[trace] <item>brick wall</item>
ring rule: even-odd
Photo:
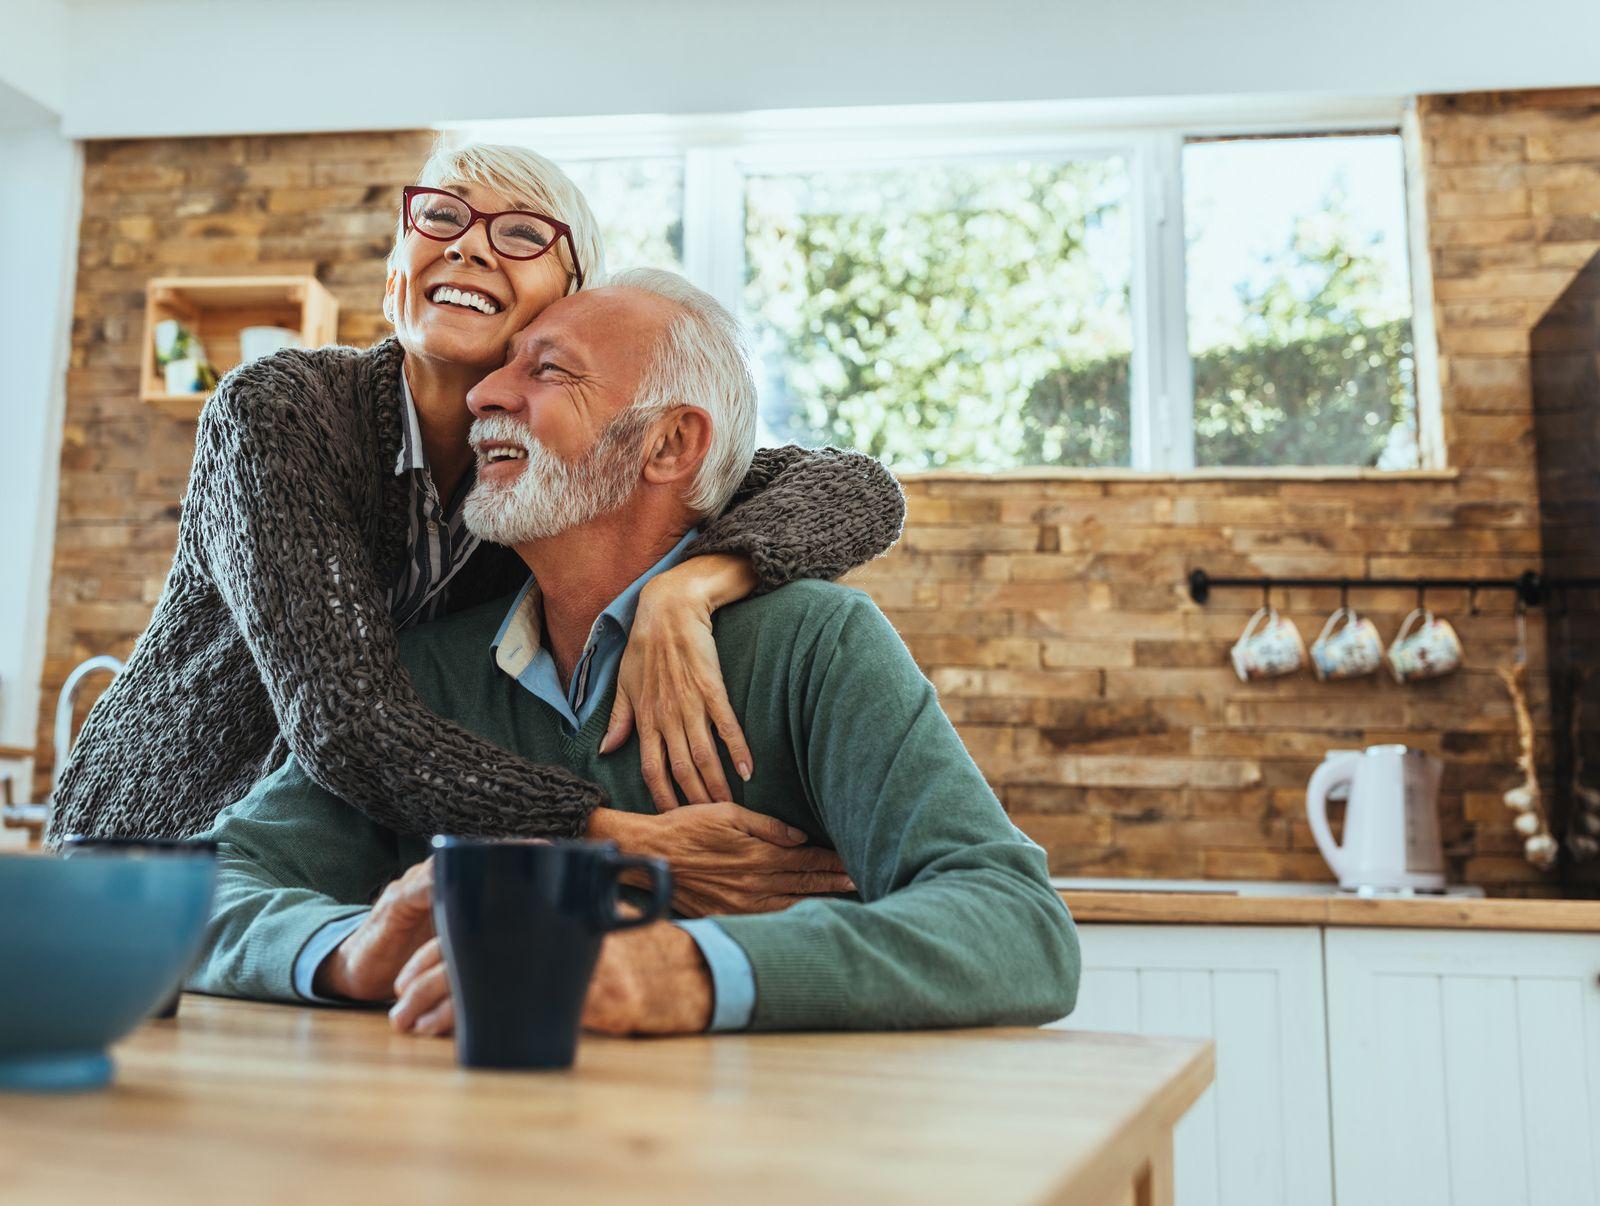
[[[1399,740],[1435,751],[1448,763],[1440,811],[1453,876],[1508,894],[1552,894],[1558,888],[1525,864],[1498,794],[1517,780],[1512,712],[1492,669],[1514,646],[1508,595],[1482,595],[1474,615],[1461,591],[1429,598],[1460,630],[1468,655],[1461,673],[1403,688],[1385,678],[1323,686],[1306,677],[1246,687],[1234,678],[1225,653],[1258,600],[1251,592],[1218,591],[1203,609],[1189,602],[1182,581],[1197,563],[1215,574],[1512,576],[1539,561],[1526,347],[1530,326],[1600,245],[1600,90],[1422,98],[1420,112],[1450,471],[1393,477],[1364,474],[1215,475],[1191,478],[1111,473],[912,479],[907,538],[891,556],[856,575],[895,621],[1016,821],[1048,849],[1058,874],[1328,879],[1303,818],[1304,784],[1326,748]],[[341,300],[341,339],[364,344],[383,329],[377,307],[393,197],[428,148],[424,133],[104,143],[90,145],[45,693],[51,701],[68,668],[93,652],[127,652],[157,597],[173,544],[193,428],[144,410],[135,398],[144,279],[308,259]],[[1310,641],[1337,599],[1332,592],[1288,591],[1276,598]],[[1415,600],[1412,591],[1360,592],[1352,598],[1389,636]],[[1534,614],[1528,634],[1536,671],[1543,666],[1543,626]],[[1542,675],[1535,676],[1538,714],[1547,714]]]

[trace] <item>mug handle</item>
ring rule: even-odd
[[[1423,608],[1415,608],[1405,617],[1400,630],[1391,644],[1391,648],[1398,647],[1410,634],[1416,619],[1423,618],[1426,623],[1432,623],[1432,613]]]
[[[600,919],[600,928],[607,933],[645,925],[665,917],[669,908],[672,884],[672,877],[668,863],[663,859],[637,856],[613,855],[606,864],[613,888],[611,905],[605,909]],[[619,874],[626,869],[643,869],[649,873],[651,898],[647,907],[638,918],[625,918],[617,912],[615,890]]]
[[[1256,610],[1236,644],[1241,644],[1249,640],[1264,621],[1271,622],[1277,618],[1278,614],[1276,608],[1264,606]]]
[[[1316,643],[1321,643],[1329,637],[1330,632],[1342,617],[1348,617],[1350,622],[1354,621],[1355,617],[1348,607],[1340,606],[1328,618],[1323,627]]]

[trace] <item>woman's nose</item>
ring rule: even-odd
[[[454,241],[445,248],[445,258],[452,263],[468,262],[491,269],[497,265],[482,221],[475,221]]]

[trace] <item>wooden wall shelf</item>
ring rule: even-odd
[[[329,291],[312,275],[276,275],[197,278],[158,277],[148,281],[140,398],[146,404],[179,419],[196,420],[209,393],[169,394],[155,362],[154,333],[156,324],[167,319],[180,319],[200,338],[219,377],[240,362],[239,333],[245,327],[265,325],[298,329],[304,347],[319,347],[336,341],[338,304]]]

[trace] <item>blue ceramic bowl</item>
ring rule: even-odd
[[[111,1079],[108,1045],[130,1031],[178,987],[196,957],[210,912],[216,877],[215,857],[205,851],[154,855],[131,851],[65,859],[31,855],[0,855],[0,1075],[0,1089],[52,1090],[100,1087]]]

